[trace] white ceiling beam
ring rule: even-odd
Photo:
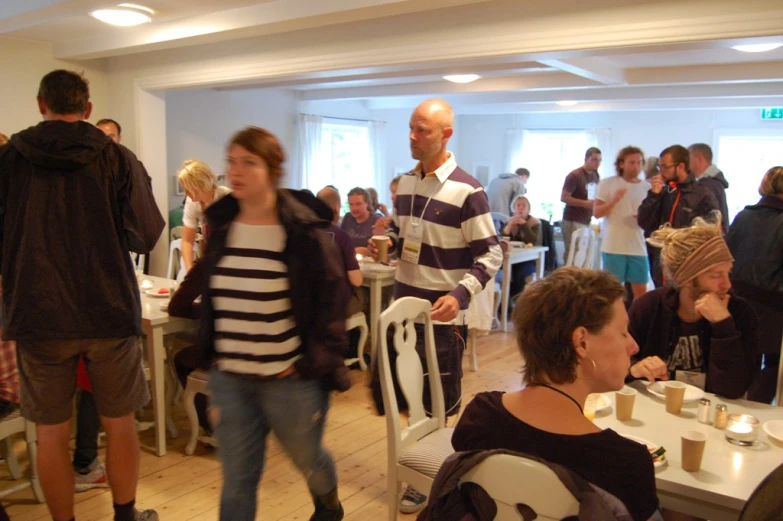
[[[629,85],[642,84],[651,85],[664,83],[668,84],[677,83],[687,84],[704,83],[768,82],[773,81],[783,81],[783,62],[777,61],[764,62],[706,65],[678,67],[663,67],[627,69],[626,74]]]
[[[558,72],[551,72],[495,78],[484,78],[469,84],[455,84],[442,79],[437,81],[392,85],[352,88],[342,88],[301,91],[300,100],[329,100],[367,98],[394,96],[484,93],[495,95],[508,91],[526,91],[540,89],[566,89],[589,86],[589,81],[566,73]]]
[[[622,68],[600,58],[576,58],[567,60],[540,60],[541,64],[561,70],[589,80],[608,85],[626,84],[625,72]]]
[[[783,96],[758,98],[722,98],[691,100],[672,99],[666,100],[621,100],[581,103],[573,107],[561,107],[553,103],[545,104],[488,104],[474,105],[464,104],[457,100],[450,100],[458,116],[471,115],[533,113],[611,112],[620,111],[626,112],[675,110],[680,111],[703,110],[759,109],[765,107],[781,106],[783,102]],[[383,105],[373,104],[370,108],[374,110],[408,109],[414,107],[416,103],[387,103]]]
[[[93,59],[132,53],[174,48],[263,35],[305,30],[311,28],[364,20],[385,16],[397,15],[489,1],[485,0],[430,0],[423,2],[412,0],[333,0],[317,2],[310,0],[274,0],[254,5],[221,11],[165,23],[144,24],[130,30],[120,31],[109,36],[102,35],[54,44],[54,55],[60,59]]]

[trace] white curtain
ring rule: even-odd
[[[523,148],[524,138],[527,131],[520,129],[506,129],[506,141],[504,166],[505,170],[500,173],[511,173],[515,172],[517,168],[524,167],[530,168],[523,164]]]
[[[386,122],[380,121],[368,121],[368,137],[373,174],[373,180],[372,185],[378,192],[381,200],[386,200],[385,196],[388,192],[387,186],[391,181],[392,172],[387,172],[386,153],[387,148],[386,135]]]
[[[322,116],[299,114],[298,125],[298,165],[297,174],[292,187],[296,189],[310,188],[314,186],[323,186],[317,181],[320,176],[319,169],[323,164],[321,159],[322,149],[322,130],[323,120]]]
[[[614,162],[617,151],[613,149],[611,138],[611,129],[607,128],[595,128],[591,129],[587,129],[586,132],[590,146],[598,147],[602,153],[602,165],[599,169],[599,173],[602,178],[609,177],[614,175]]]

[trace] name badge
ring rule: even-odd
[[[423,223],[420,221],[418,225],[414,226],[411,219],[408,223],[404,237],[401,260],[407,262],[414,264],[418,264],[422,246],[423,236]]]
[[[706,374],[701,372],[689,371],[677,370],[675,374],[675,378],[676,380],[699,388],[705,391],[706,385]]]

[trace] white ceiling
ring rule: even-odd
[[[363,100],[372,109],[407,107],[426,96],[441,95],[461,106],[465,112],[670,109],[783,106],[783,48],[763,54],[742,53],[731,49],[732,44],[775,41],[783,43],[783,0],[746,0],[746,9],[735,25],[717,22],[717,12],[736,9],[729,0],[591,0],[589,7],[578,0],[526,0],[523,4],[507,0],[161,0],[137,0],[156,11],[155,21],[135,28],[112,28],[87,16],[91,10],[113,4],[104,0],[1,0],[0,5],[0,35],[49,42],[56,57],[71,61],[100,59],[112,62],[125,55],[160,63],[179,48],[193,48],[194,53],[212,51],[217,43],[222,50],[255,42],[292,50],[322,34],[324,43],[356,35],[355,48],[362,49],[363,41],[380,41],[404,34],[412,34],[403,51],[430,44],[430,27],[459,22],[481,24],[496,20],[486,39],[492,41],[495,26],[510,30],[540,16],[542,30],[562,24],[572,30],[571,49],[540,37],[541,52],[514,54],[501,49],[501,41],[461,59],[426,59],[376,66],[352,67],[326,63],[315,72],[312,64],[273,75],[222,82],[217,89],[239,89],[277,87],[294,89],[304,101]],[[635,20],[634,37],[621,45],[591,47],[588,35],[600,25]],[[678,4],[693,4],[692,28],[672,23],[669,38],[661,10]],[[480,73],[483,79],[468,85],[453,85],[442,80],[443,74]],[[777,30],[750,31],[742,28],[775,19]],[[553,104],[562,98],[581,101],[576,107],[564,108]],[[696,32],[699,24],[717,28]],[[590,17],[577,10],[590,8]]]

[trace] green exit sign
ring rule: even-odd
[[[783,108],[761,108],[761,119],[766,120],[783,120]]]

